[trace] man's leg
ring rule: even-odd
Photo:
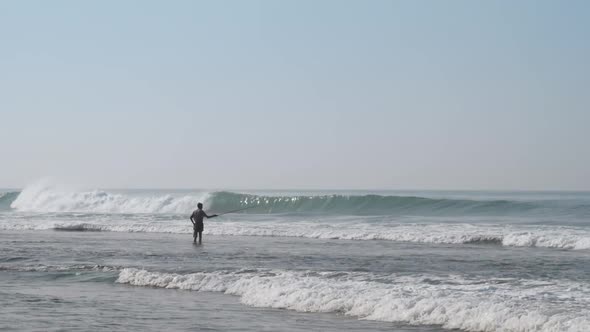
[[[202,232],[198,232],[199,242],[200,245],[202,242]]]
[[[193,232],[193,243],[196,243],[197,236],[197,232],[195,229]]]

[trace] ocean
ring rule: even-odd
[[[116,330],[133,331],[423,331],[436,332],[456,330],[479,332],[590,332],[590,192],[376,191],[216,191],[194,190],[81,190],[39,182],[20,190],[0,190],[0,329],[14,331]],[[189,215],[201,201],[209,215],[246,207],[250,209],[206,220],[202,245],[193,245]]]

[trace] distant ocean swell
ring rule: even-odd
[[[68,212],[138,214],[144,213],[159,214],[187,214],[195,208],[197,202],[206,202],[208,211],[221,212],[247,207],[253,207],[242,213],[269,214],[284,214],[303,213],[341,215],[418,215],[422,216],[465,215],[524,215],[539,214],[564,215],[573,214],[584,217],[590,217],[590,204],[579,204],[575,206],[559,206],[552,202],[530,202],[503,200],[438,199],[432,198],[405,196],[356,195],[276,196],[265,196],[227,192],[217,192],[179,195],[165,194],[136,195],[113,193],[102,191],[65,191],[39,185],[26,188],[21,192],[12,192],[0,194],[0,210],[14,209],[18,211],[39,212]]]
[[[305,312],[336,312],[362,319],[404,323],[414,325],[440,325],[445,328],[477,332],[497,332],[501,331],[536,332],[562,331],[567,332],[586,332],[589,325],[590,287],[585,284],[562,281],[521,280],[509,279],[467,279],[457,276],[442,277],[430,276],[395,276],[375,278],[368,273],[294,271],[276,270],[249,270],[234,272],[226,271],[186,274],[175,274],[155,272],[131,268],[120,270],[117,282],[130,285],[199,291],[211,291],[240,296],[243,303],[251,306],[287,309]]]
[[[86,265],[82,264],[76,265],[29,265],[22,266],[14,265],[4,265],[0,264],[0,271],[6,271],[29,272],[79,272],[83,271],[88,272],[111,272],[121,270],[125,267],[110,266],[100,265]]]

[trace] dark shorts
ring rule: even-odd
[[[196,223],[193,228],[195,233],[198,232],[203,232],[204,228],[204,224],[202,223]]]

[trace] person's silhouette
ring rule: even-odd
[[[211,218],[216,217],[216,214],[210,216],[206,214],[203,210],[203,206],[202,202],[197,204],[197,209],[191,214],[190,219],[193,225],[193,239],[194,239],[193,243],[196,243],[198,235],[198,243],[201,244],[202,242],[202,233],[204,229],[204,225],[203,221],[204,217]]]

